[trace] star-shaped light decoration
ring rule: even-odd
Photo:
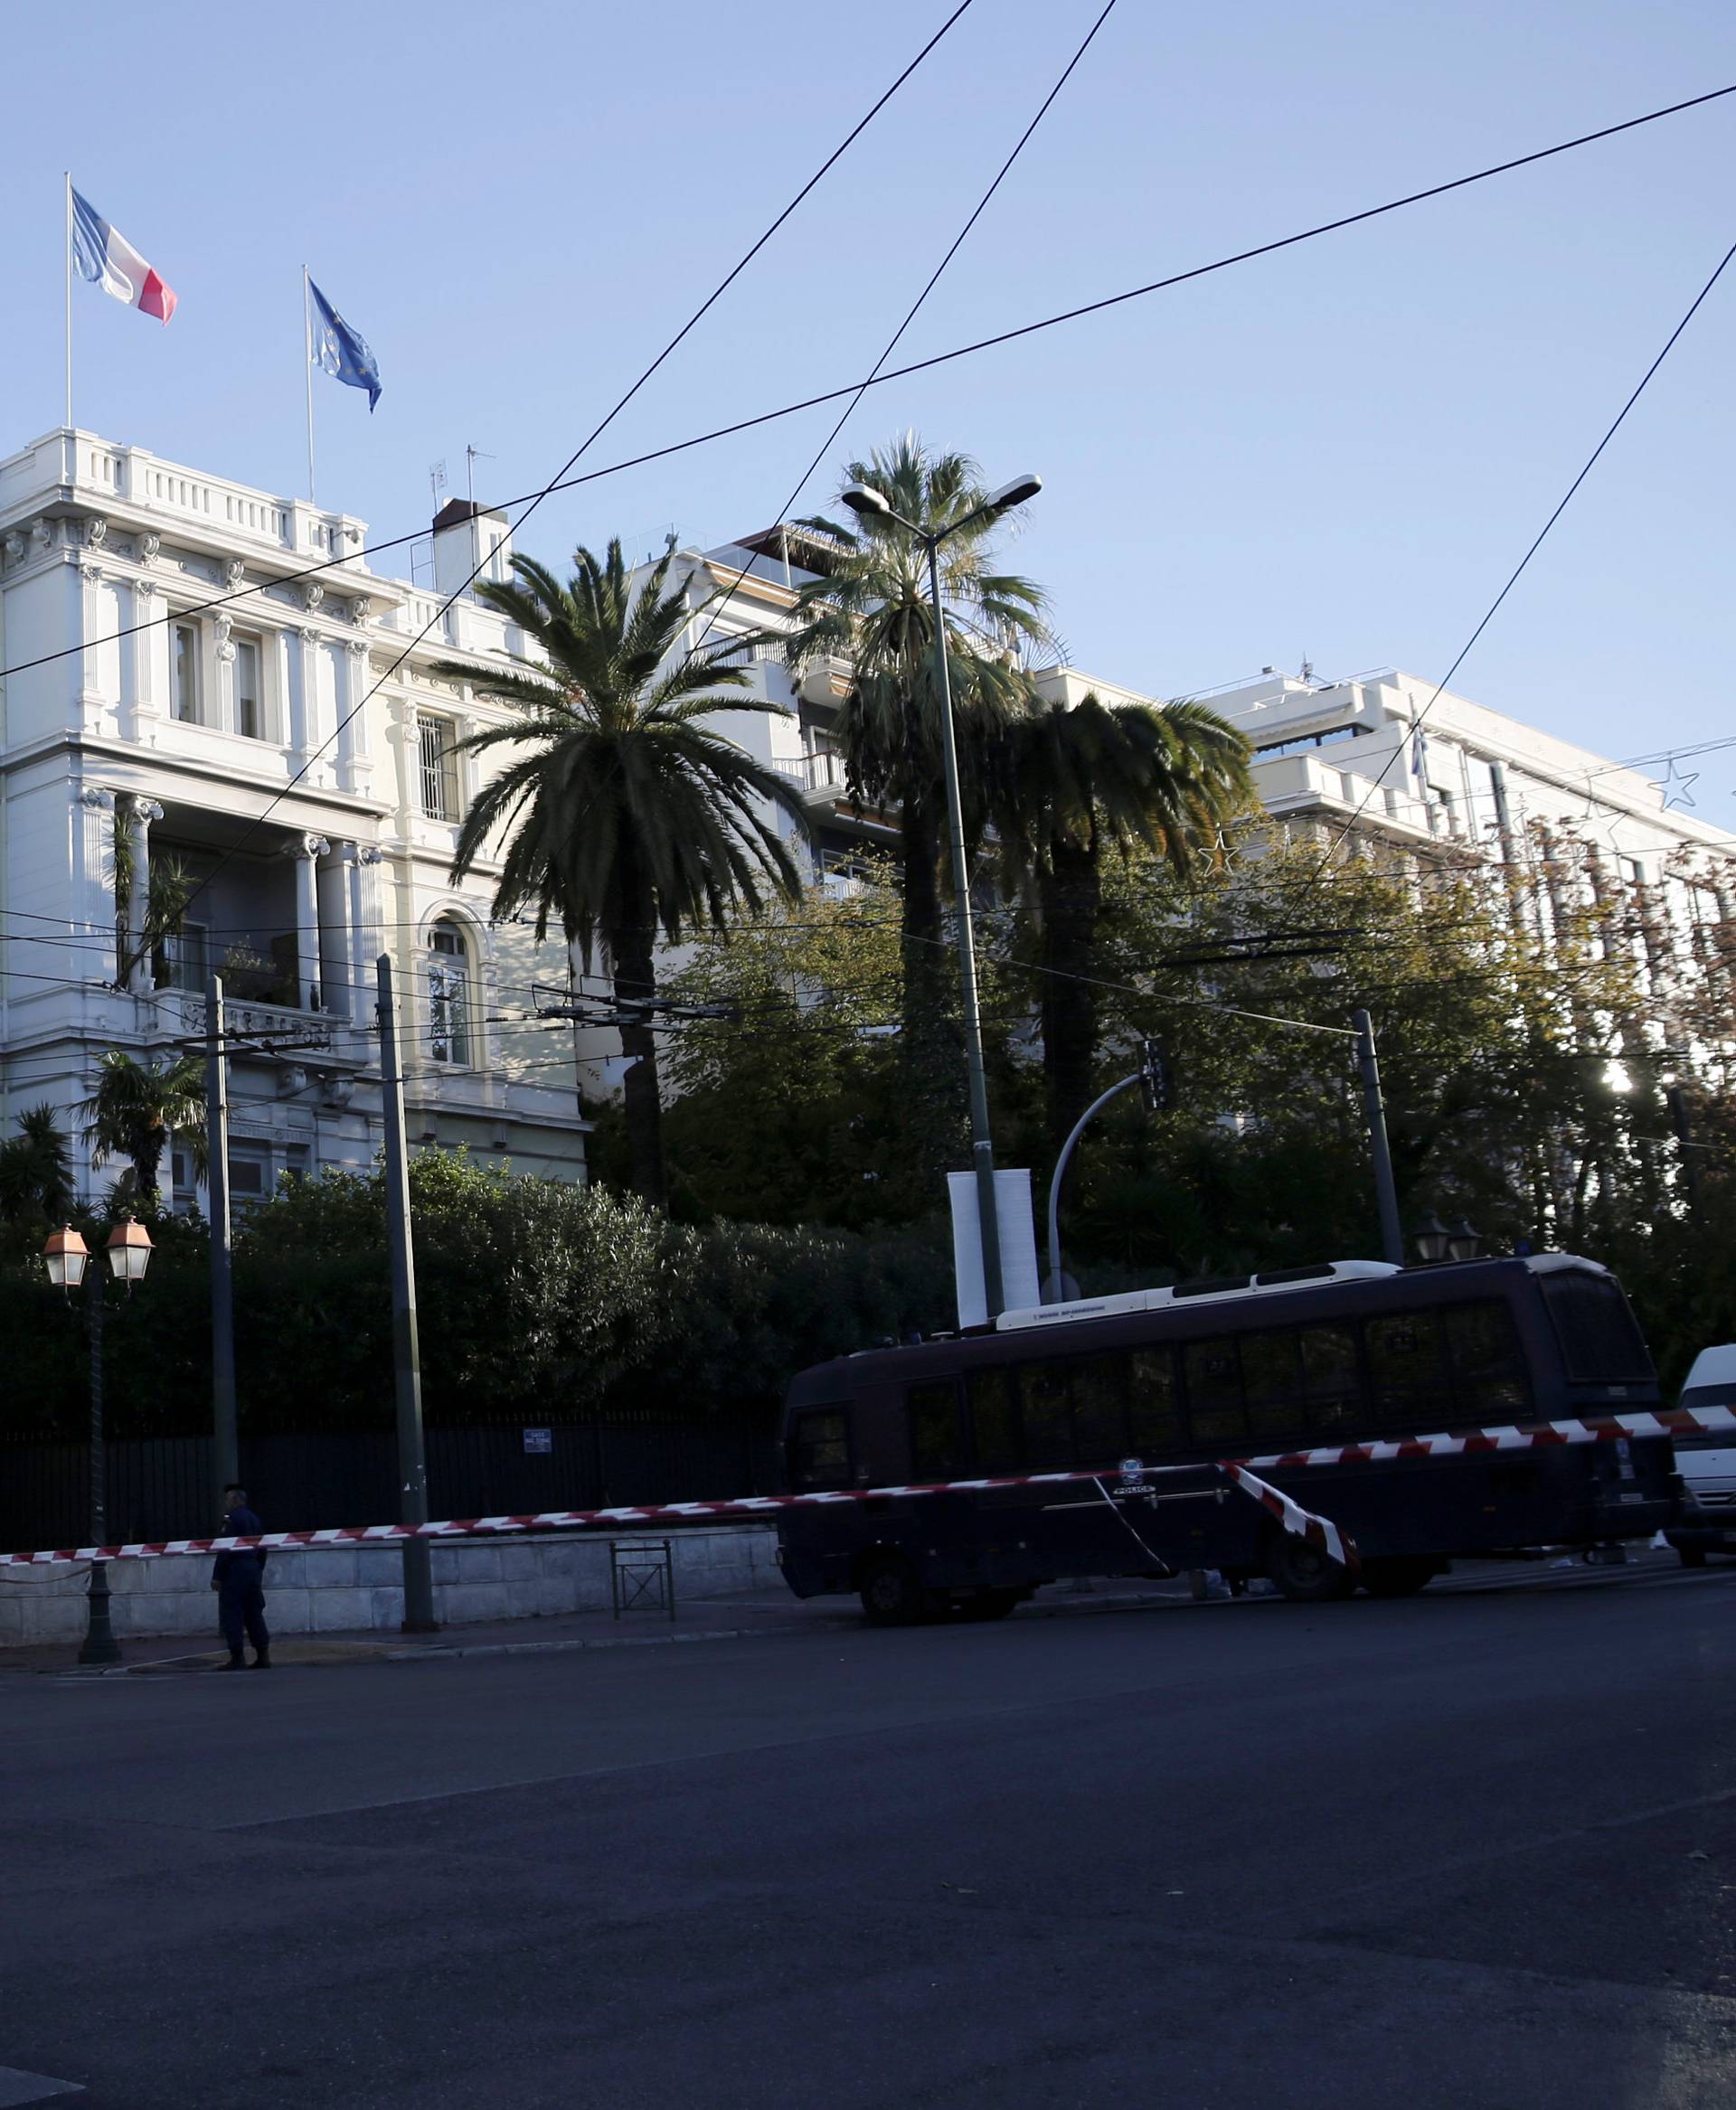
[[[1692,793],[1692,787],[1697,781],[1700,771],[1685,772],[1681,770],[1675,756],[1667,758],[1666,775],[1659,789],[1663,792],[1662,807],[1666,811],[1675,805],[1690,809],[1698,804]]]

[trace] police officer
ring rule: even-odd
[[[225,1670],[237,1671],[247,1667],[243,1648],[243,1634],[256,1650],[252,1668],[270,1668],[269,1633],[264,1615],[263,1579],[267,1553],[262,1547],[218,1551],[214,1558],[212,1587],[219,1592],[220,1626],[230,1653]],[[225,1510],[220,1537],[249,1537],[262,1534],[262,1523],[248,1505],[246,1490],[233,1484],[224,1489]]]

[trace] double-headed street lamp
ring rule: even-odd
[[[91,1543],[102,1547],[107,1536],[104,1458],[102,1338],[104,1313],[104,1280],[99,1269],[92,1267],[90,1250],[78,1230],[69,1225],[50,1235],[43,1251],[50,1281],[68,1293],[85,1287],[90,1367],[90,1485]],[[107,1562],[96,1558],[90,1566],[87,1634],[77,1659],[81,1665],[107,1665],[120,1661],[120,1652],[112,1629]],[[110,1271],[130,1295],[133,1286],[144,1279],[153,1248],[147,1229],[128,1213],[110,1232],[105,1246]]]
[[[1481,1237],[1467,1219],[1462,1218],[1456,1226],[1447,1226],[1432,1210],[1416,1227],[1415,1243],[1422,1263],[1429,1266],[1469,1260],[1479,1257]]]
[[[853,484],[841,494],[842,502],[862,519],[888,521],[904,529],[926,551],[934,623],[934,677],[940,705],[940,728],[952,858],[972,1135],[973,1166],[976,1175],[984,1287],[987,1314],[991,1321],[1002,1309],[1002,1283],[993,1149],[988,1116],[967,862],[939,562],[939,545],[969,526],[1025,503],[1042,490],[1042,478],[1029,472],[1001,486],[971,510],[937,532],[929,532],[899,513],[882,493],[870,484]]]

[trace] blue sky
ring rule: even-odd
[[[78,421],[182,460],[290,493],[305,479],[299,268],[303,260],[378,354],[386,393],[371,420],[364,396],[316,376],[321,497],[394,534],[426,522],[433,459],[462,492],[466,442],[486,450],[477,495],[525,491],[546,477],[946,14],[940,0],[770,10],[388,4],[336,15],[101,0],[79,11],[20,10],[7,21],[9,100],[0,452],[60,419],[62,168],[163,273],[182,301],[168,330],[75,285]],[[1441,673],[1735,231],[1736,98],[1677,119],[870,395],[844,437],[863,448],[905,425],[977,456],[992,481],[1033,466],[1047,479],[1015,560],[1047,586],[1075,664],[1158,694],[1199,690],[1261,667]],[[1187,11],[1123,0],[905,342],[916,357],[1736,79],[1736,14],[1712,0],[1248,4]],[[977,0],[929,61],[591,454],[598,465],[852,378],[867,367],[1090,22],[1101,0]],[[1731,733],[1722,664],[1732,553],[1734,266],[1455,684],[1462,692],[1620,758]],[[550,500],[525,540],[546,553],[609,536],[714,542],[770,521],[831,420],[818,411]],[[1736,826],[1736,749],[1694,764],[1698,812]]]

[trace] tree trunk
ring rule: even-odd
[[[959,965],[956,947],[948,941],[941,909],[940,861],[944,839],[939,808],[920,793],[901,802],[902,900],[901,947],[903,1004],[901,1053],[908,1096],[909,1133],[922,1184],[921,1202],[937,1209],[943,1205],[943,1174],[967,1165],[968,1103],[958,1005]]]
[[[165,1131],[160,1127],[137,1132],[134,1146],[127,1154],[133,1164],[138,1200],[147,1210],[160,1199],[158,1188],[159,1173],[165,1138]]]
[[[1040,999],[1050,1163],[1057,1158],[1070,1131],[1091,1098],[1099,1021],[1097,993],[1089,981],[1101,897],[1097,850],[1055,842],[1039,880],[1044,975]]]
[[[655,1035],[648,1023],[633,1022],[619,1027],[623,1054],[628,1061],[622,1088],[630,1184],[635,1193],[650,1207],[663,1209],[665,1199],[657,1054]],[[637,925],[608,934],[617,1000],[651,997],[656,992],[654,956],[655,937],[647,907]]]

